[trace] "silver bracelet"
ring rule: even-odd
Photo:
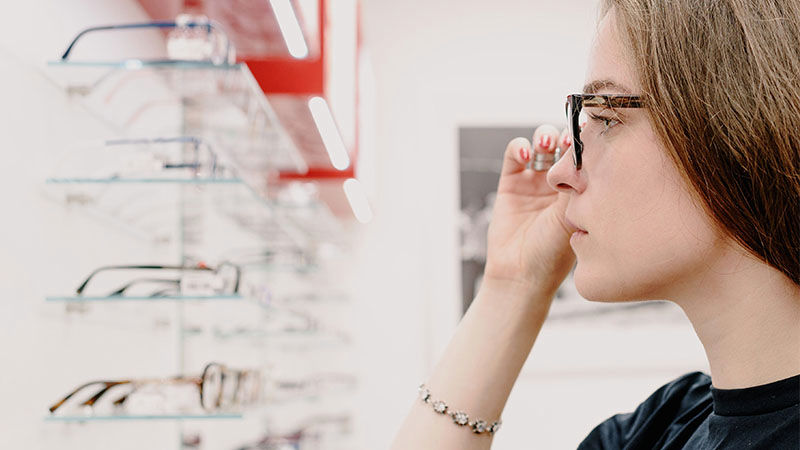
[[[485,420],[480,420],[470,421],[469,417],[465,412],[459,411],[451,411],[447,404],[443,401],[439,400],[433,400],[429,390],[424,383],[418,387],[420,398],[424,403],[431,404],[434,411],[439,414],[446,414],[450,416],[455,424],[459,426],[469,426],[475,434],[487,433],[492,435],[498,431],[502,424],[502,420],[499,419],[490,425]]]

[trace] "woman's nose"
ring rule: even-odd
[[[584,185],[584,180],[580,172],[575,167],[571,153],[573,150],[570,139],[567,133],[563,133],[559,141],[559,147],[561,151],[560,159],[548,170],[547,177],[547,181],[551,188],[557,191],[568,193],[571,191],[582,192]]]

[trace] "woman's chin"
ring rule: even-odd
[[[579,262],[575,269],[573,278],[576,289],[580,296],[588,301],[613,303],[614,302],[621,302],[630,300],[621,288],[627,283],[600,272],[582,269]]]
[[[654,273],[633,273],[626,275],[617,271],[593,270],[582,266],[578,263],[575,269],[573,278],[576,289],[582,298],[590,301],[612,303],[659,299],[664,299],[664,283],[665,277],[660,277]]]

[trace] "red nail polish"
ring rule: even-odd
[[[529,158],[529,152],[523,147],[524,148],[520,148],[520,155],[523,160],[523,161],[527,161]]]
[[[539,146],[543,148],[546,147],[546,140],[547,136],[541,136],[539,140]]]
[[[565,146],[567,148],[571,146],[572,144],[572,139],[570,136],[566,136],[564,140]]]
[[[546,136],[544,140],[543,148],[547,150],[550,146],[551,142],[551,138],[550,136]]]

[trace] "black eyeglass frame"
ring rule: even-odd
[[[191,271],[205,271],[217,274],[222,267],[230,266],[235,270],[235,275],[234,284],[232,288],[233,294],[239,294],[242,268],[238,265],[226,261],[218,264],[217,267],[212,268],[202,263],[193,266],[181,265],[120,265],[104,266],[94,270],[87,277],[76,290],[76,295],[81,296],[89,283],[97,274],[105,271],[118,270],[153,270],[157,271],[166,270]],[[112,292],[113,296],[121,295],[138,280],[134,280]],[[180,282],[180,280],[160,280],[171,283]]]
[[[120,24],[90,27],[79,32],[70,43],[65,51],[60,58],[62,62],[67,62],[73,49],[79,40],[88,34],[104,31],[111,31],[141,29],[173,29],[178,28],[201,29],[205,29],[206,33],[218,32],[224,37],[226,45],[224,58],[225,64],[231,64],[232,60],[232,46],[229,38],[219,24],[213,21],[209,21],[180,23],[173,21],[155,21],[149,22]],[[146,61],[151,63],[172,64],[187,62],[182,60],[161,59]]]
[[[582,161],[583,143],[580,138],[581,124],[579,123],[581,111],[583,107],[599,107],[608,109],[623,108],[642,108],[646,107],[646,103],[642,97],[637,95],[611,95],[589,94],[572,94],[567,96],[565,110],[567,117],[569,133],[572,139],[573,160],[576,170],[582,169]]]

